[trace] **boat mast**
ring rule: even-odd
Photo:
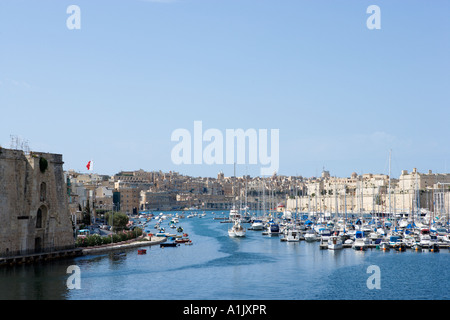
[[[266,210],[265,195],[265,182],[264,177],[263,175],[262,184],[263,200],[262,204],[263,208],[263,216],[265,219],[266,214]]]
[[[390,219],[391,215],[391,154],[392,150],[390,150],[389,153],[389,169],[388,184],[389,202],[388,216]],[[395,224],[395,219],[394,222]],[[394,226],[395,228],[395,225]]]
[[[344,225],[348,224],[347,223],[347,203],[346,199],[347,187],[345,183],[344,186],[344,203],[345,209],[344,207],[345,213],[345,220]],[[345,228],[344,231],[345,233]]]

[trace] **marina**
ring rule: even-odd
[[[306,241],[307,232],[321,231],[309,218],[293,228],[292,224],[272,216],[269,221],[278,222],[279,233],[269,235],[266,229],[252,230],[252,219],[241,224],[247,229],[244,237],[229,236],[228,230],[232,224],[214,220],[215,212],[201,211],[202,215],[180,218],[176,228],[182,227],[183,233],[168,233],[157,237],[154,229],[157,213],[153,213],[153,219],[137,218],[136,223],[142,222],[142,226],[153,235],[152,239],[162,242],[158,245],[124,247],[110,252],[104,251],[67,259],[29,265],[20,265],[0,269],[0,284],[12,287],[8,292],[3,292],[0,298],[55,299],[160,299],[167,300],[264,299],[268,300],[329,299],[449,299],[448,288],[450,255],[447,242],[439,241],[439,251],[420,246],[420,250],[408,245],[404,251],[396,244],[401,237],[377,243],[369,243],[362,250],[354,250],[348,240],[342,241],[342,247],[329,247],[337,237],[322,230],[321,234],[329,239],[322,242],[318,232],[313,241]],[[66,269],[70,265],[78,265],[81,271],[81,290],[68,290],[65,284],[67,279]],[[368,290],[366,283],[368,277],[367,268],[372,265],[380,266],[381,274],[381,290]],[[170,217],[159,222],[161,228],[168,229]],[[175,216],[176,212],[165,212],[165,214]],[[428,274],[426,282],[423,276]]]

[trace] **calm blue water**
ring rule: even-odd
[[[108,254],[83,257],[31,266],[21,266],[0,269],[0,299],[102,299],[135,300],[139,299],[166,300],[250,300],[345,299],[419,299],[446,300],[450,298],[449,286],[450,282],[450,254],[447,248],[438,253],[408,251],[401,253],[393,251],[383,252],[375,249],[362,252],[346,249],[336,251],[320,250],[317,243],[307,243],[303,241],[296,243],[281,242],[279,238],[263,236],[260,231],[247,231],[247,238],[229,238],[227,232],[229,224],[213,220],[213,215],[208,213],[206,217],[183,219],[179,223],[195,243],[190,246],[182,245],[175,248],[146,247],[147,255],[137,255],[137,248],[127,250],[125,255],[118,258]],[[73,264],[79,266],[81,273],[81,289],[67,289],[66,282],[68,278],[67,267]],[[366,282],[371,275],[366,270],[371,264],[380,267],[380,289],[368,289]]]

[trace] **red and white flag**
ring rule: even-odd
[[[88,162],[86,166],[88,170],[89,171],[93,171],[93,161],[92,160]]]

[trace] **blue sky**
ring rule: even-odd
[[[397,177],[402,169],[441,172],[450,171],[450,1],[394,1],[206,0],[36,1],[1,0],[0,9],[0,145],[9,148],[11,134],[28,141],[32,150],[64,154],[65,168],[85,172],[87,161],[93,159],[96,173],[113,174],[121,170],[171,170],[195,176],[214,176],[220,171],[232,176],[233,165],[175,165],[171,160],[171,150],[177,144],[170,139],[173,130],[184,128],[193,132],[194,120],[202,121],[203,128],[228,129],[280,129],[279,174],[316,176],[324,169],[337,176],[348,176],[354,171],[360,173],[388,173],[388,154],[392,148],[392,175]],[[81,8],[81,30],[70,30],[66,27],[67,7],[73,3]],[[381,30],[368,30],[366,8],[374,3],[381,9]],[[259,165],[238,165],[237,174],[259,175]]]

